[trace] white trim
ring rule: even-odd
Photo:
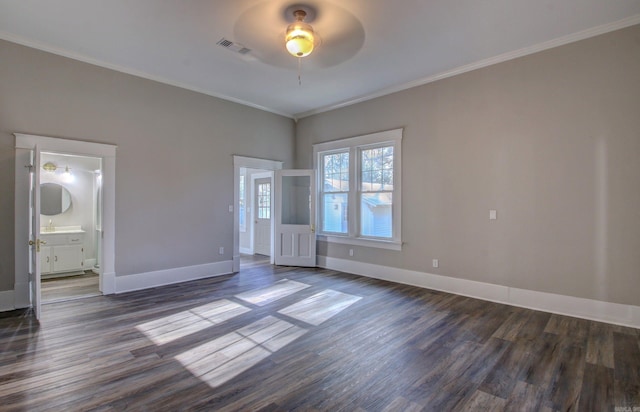
[[[145,289],[167,285],[212,277],[229,274],[233,272],[233,261],[222,261],[205,264],[176,268],[155,271],[123,276],[115,277],[116,293],[121,293]]]
[[[364,239],[352,237],[326,234],[317,234],[317,240],[329,243],[345,244],[349,245],[369,247],[383,249],[399,251],[402,250],[402,242],[380,240],[374,239]]]
[[[111,279],[105,279],[106,273],[115,278],[115,209],[116,145],[91,142],[20,133],[14,133],[15,139],[16,167],[15,186],[15,245],[26,245],[29,238],[27,234],[29,225],[29,206],[28,181],[24,175],[24,169],[27,153],[37,145],[40,150],[55,153],[69,154],[102,158],[103,191],[103,221],[102,230],[103,238],[101,243],[102,251],[102,264],[99,285],[101,291],[104,295],[115,293],[115,282]],[[21,289],[16,288],[15,292],[20,294],[15,296],[15,300],[22,306],[26,300],[31,301],[29,288],[22,287],[25,281],[29,276],[29,262],[28,247],[20,248],[16,247],[15,256],[15,285],[22,284]]]
[[[369,145],[373,145],[381,143],[392,142],[396,143],[401,141],[403,137],[403,127],[392,129],[368,134],[349,137],[339,139],[320,143],[313,144],[313,148],[315,152],[314,159],[317,163],[317,153],[331,151],[333,150],[340,151],[340,149],[347,149],[351,147]],[[315,163],[314,166],[318,166]]]
[[[445,71],[438,74],[402,84],[386,88],[360,97],[298,113],[287,113],[201,88],[170,80],[163,77],[118,65],[109,63],[78,53],[73,52],[39,42],[7,32],[0,31],[0,39],[51,53],[68,58],[119,72],[173,86],[232,102],[297,120],[313,115],[348,106],[446,78],[535,53],[610,32],[640,23],[640,13],[620,20],[591,28],[534,45]]]
[[[318,229],[318,238],[330,243],[348,244],[393,250],[402,250],[402,143],[404,128],[394,129],[319,143],[313,145],[313,168],[316,172],[316,189],[317,214],[315,222]],[[392,215],[392,238],[386,239],[360,236],[360,198],[362,193],[360,189],[360,154],[362,150],[383,145],[392,145],[394,149],[393,167],[394,181]],[[348,224],[348,234],[338,234],[322,231],[323,198],[323,171],[320,157],[327,154],[346,152],[347,150],[349,154],[349,172],[348,213],[350,217]]]
[[[17,309],[26,308],[31,306],[30,295],[30,284],[27,278],[25,283],[25,281],[16,282],[14,286],[14,307]]]
[[[640,23],[640,13],[620,20],[547,41],[502,54],[448,70],[431,76],[394,86],[388,87],[373,93],[303,112],[296,113],[292,116],[297,120],[314,115],[349,106],[398,92],[475,70],[504,62],[536,53],[603,34],[635,25]]]
[[[116,276],[115,272],[104,272],[100,278],[100,290],[104,295],[108,295],[116,293]]]
[[[0,312],[13,310],[15,309],[14,296],[14,290],[8,290],[6,291],[0,291]]]
[[[323,268],[361,275],[368,277],[456,294],[504,304],[563,315],[637,328],[640,328],[640,306],[628,305],[523,289],[427,273],[323,256],[318,256],[318,266]]]
[[[14,133],[16,140],[15,148],[19,148],[32,150],[37,143],[42,151],[52,151],[64,153],[72,153],[75,155],[81,155],[93,157],[115,157],[117,146],[115,145],[59,138],[49,137],[18,133]]]
[[[259,158],[247,157],[237,155],[233,155],[233,164],[242,167],[254,169],[275,170],[282,169],[284,163],[283,161],[264,159]]]
[[[0,38],[7,41],[40,50],[68,58],[119,72],[138,77],[203,94],[217,98],[279,115],[290,118],[294,118],[292,114],[280,111],[229,96],[184,83],[170,80],[161,76],[155,75],[142,71],[114,64],[109,63],[81,54],[65,50],[61,48],[55,47],[20,36],[2,31],[0,31]]]
[[[241,254],[253,254],[253,250],[250,248],[240,247],[239,250]]]
[[[240,168],[260,169],[269,171],[282,170],[284,162],[282,161],[263,159],[233,155],[234,179],[233,227],[233,273],[239,272],[240,268],[240,253],[239,240],[240,236],[239,227],[239,208],[237,207],[239,200],[239,188]],[[274,264],[274,253],[271,254],[270,263]],[[272,234],[274,233],[272,228]]]

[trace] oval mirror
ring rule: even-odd
[[[55,183],[44,183],[40,185],[41,207],[41,214],[49,216],[57,215],[63,213],[69,209],[71,205],[71,196],[67,189],[60,185]]]

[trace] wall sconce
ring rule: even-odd
[[[41,167],[46,171],[52,173],[53,173],[57,170],[57,166],[53,163],[51,162],[47,162]]]

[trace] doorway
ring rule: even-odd
[[[39,171],[44,164],[41,160],[42,154],[95,158],[100,159],[101,165],[99,177],[94,173],[95,178],[100,180],[101,190],[95,194],[100,200],[96,203],[102,207],[95,209],[100,221],[99,232],[94,247],[96,261],[91,264],[99,263],[98,290],[104,294],[115,294],[115,249],[115,158],[116,146],[112,145],[16,133],[15,197],[16,201],[15,218],[15,267],[14,308],[32,307],[37,318],[40,317],[42,299],[41,292],[41,265],[46,267],[48,251],[49,263],[57,257],[59,261],[71,256],[77,261],[78,244],[85,241],[75,236],[78,228],[66,227],[68,233],[52,230],[60,223],[52,218],[44,218],[41,223],[41,203],[39,186],[40,176]],[[50,245],[43,236],[46,231],[49,224],[49,236],[54,235],[62,239],[54,239]],[[56,266],[48,269],[53,272],[64,272],[71,267]],[[61,254],[57,255],[46,247],[60,246]],[[67,167],[63,165],[63,174]],[[66,226],[78,226],[70,224]]]
[[[240,252],[243,257],[260,255],[262,260],[266,257],[268,261],[272,253],[273,224],[272,220],[273,206],[273,171],[261,169],[245,168],[240,168],[239,195],[238,207],[239,211],[239,224]],[[243,263],[248,260],[244,258]]]
[[[40,159],[41,168],[33,173],[40,173],[40,237],[46,246],[41,246],[40,261],[42,287],[41,291],[43,304],[101,295],[99,286],[100,280],[100,268],[99,255],[101,232],[101,205],[102,159],[94,157],[42,152]]]
[[[279,161],[238,156],[234,156],[234,243],[233,272],[240,272],[241,256],[256,256],[256,226],[260,226],[261,238],[268,232],[268,250],[264,240],[260,241],[259,249],[268,257],[269,263],[274,264],[273,243],[274,223],[272,218],[274,201],[273,181],[274,171],[282,169],[283,162]],[[262,207],[262,219],[257,219],[260,215],[260,205],[255,201],[257,188],[256,180],[267,178],[269,182],[268,189],[269,193],[267,205],[266,200],[266,181],[262,181],[263,200]],[[266,233],[266,216],[269,217],[269,229]],[[248,262],[252,259],[244,259],[243,262]]]

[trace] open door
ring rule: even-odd
[[[310,267],[316,267],[316,240],[314,223],[315,219],[315,182],[313,170],[277,170],[275,182],[275,264],[280,265]]]
[[[30,214],[30,239],[29,243],[30,247],[30,275],[31,303],[36,319],[40,319],[41,309],[41,273],[40,250],[41,245],[47,242],[40,241],[40,151],[37,144],[32,153],[31,181],[30,194],[31,201]]]

